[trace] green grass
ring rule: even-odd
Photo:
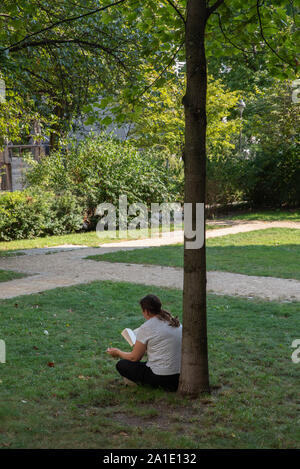
[[[38,294],[0,301],[0,337],[6,341],[7,364],[0,364],[0,447],[23,448],[297,448],[300,440],[298,383],[300,378],[300,366],[291,362],[291,344],[300,329],[299,303],[275,303],[208,295],[208,330],[211,385],[216,389],[211,396],[206,395],[194,400],[183,399],[177,394],[139,387],[125,388],[115,369],[115,360],[105,354],[105,350],[110,345],[129,348],[119,333],[125,326],[136,327],[143,321],[138,300],[150,290],[145,286],[122,283],[96,282],[90,284],[58,289]],[[151,292],[160,296],[166,308],[181,316],[182,293],[177,290],[151,288]]]
[[[23,252],[13,251],[0,251],[0,257],[13,257],[25,255]]]
[[[16,279],[21,278],[26,276],[26,274],[10,271],[0,269],[0,282],[4,282]]]
[[[268,276],[283,278],[291,278],[300,280],[300,229],[272,228],[268,229],[207,239],[207,270],[225,271],[249,275]],[[88,257],[88,259],[99,261],[150,264],[179,267],[183,267],[183,245],[166,246],[123,251]]]
[[[288,210],[274,209],[270,210],[256,211],[258,210],[243,212],[235,212],[231,213],[226,217],[220,217],[220,219],[242,220],[246,220],[253,221],[251,220],[270,221],[291,221],[300,222],[300,209],[292,210],[294,209]]]
[[[41,237],[32,239],[28,239],[5,242],[0,242],[0,256],[4,255],[8,252],[13,255],[13,250],[22,250],[27,249],[49,247],[53,247],[66,244],[83,245],[92,247],[96,247],[100,244],[104,242],[117,241],[116,239],[112,238],[111,233],[107,232],[104,233],[101,239],[98,238],[95,231],[90,232],[82,233],[75,233],[66,235],[56,236]]]
[[[76,233],[58,236],[51,236],[39,238],[13,241],[7,242],[0,242],[0,257],[11,251],[36,248],[53,247],[65,244],[85,245],[91,247],[96,247],[105,242],[114,242],[123,240],[125,238],[116,239],[111,237],[111,233],[107,232],[103,234],[101,240],[97,237],[96,232],[92,231],[93,232],[81,233]],[[254,211],[233,213],[226,217],[217,217],[213,220],[227,221],[228,219],[237,220],[251,220],[274,221],[300,221],[300,210],[279,210]],[[207,224],[207,229],[217,229],[227,225],[222,225],[216,226]],[[138,235],[142,237],[148,237],[148,230],[142,230]]]
[[[53,247],[66,244],[81,245],[92,247],[97,247],[103,243],[112,242],[117,242],[126,239],[127,234],[121,233],[119,238],[114,237],[111,232],[107,231],[97,234],[95,230],[90,232],[80,233],[75,233],[66,235],[42,237],[32,239],[28,239],[5,242],[0,242],[0,256],[8,253],[12,255],[14,250],[20,250],[36,248]],[[148,229],[141,229],[133,232],[130,239],[145,238],[149,236]],[[117,237],[120,234],[117,230]]]
[[[37,248],[52,247],[68,244],[88,246],[91,247],[97,247],[103,243],[114,242],[120,242],[128,238],[126,234],[121,233],[120,237],[116,238],[112,236],[111,232],[106,231],[101,234],[101,239],[97,235],[95,230],[90,232],[82,233],[75,233],[66,235],[42,237],[32,239],[28,239],[5,242],[0,242],[0,257],[11,255],[22,255],[22,253],[18,253],[14,251]],[[136,231],[132,231],[130,239],[146,238],[150,236],[148,229],[143,229]],[[214,226],[216,225],[207,225],[207,229],[214,229],[221,228],[228,225]],[[176,230],[182,228],[176,227]],[[119,236],[118,230],[116,235]],[[173,231],[173,226],[170,227]]]

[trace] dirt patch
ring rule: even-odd
[[[184,430],[188,428],[192,424],[200,424],[205,408],[208,404],[203,404],[203,408],[199,408],[195,409],[194,405],[188,406],[169,406],[165,403],[161,404],[153,404],[150,408],[149,405],[139,405],[136,411],[129,411],[125,412],[117,411],[112,413],[110,417],[113,421],[129,427],[133,427],[142,431],[151,428],[166,431],[175,426]],[[140,413],[139,416],[136,412]]]

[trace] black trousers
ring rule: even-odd
[[[153,373],[151,369],[147,366],[145,362],[133,362],[125,359],[121,359],[116,365],[117,371],[124,377],[138,384],[147,385],[156,388],[162,388],[168,391],[177,391],[178,386],[179,382],[179,374],[169,375],[157,375]]]

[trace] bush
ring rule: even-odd
[[[90,229],[95,227],[94,211],[99,203],[107,202],[118,206],[119,195],[127,195],[128,205],[139,201],[148,205],[152,202],[182,201],[183,180],[179,178],[182,170],[178,165],[172,163],[170,156],[161,151],[157,152],[149,150],[141,152],[129,142],[120,142],[110,135],[104,134],[99,136],[91,135],[79,144],[75,142],[66,150],[59,150],[42,159],[39,163],[29,160],[31,167],[27,174],[27,181],[31,187],[52,191],[58,194],[63,194],[68,191],[84,204],[87,220]],[[166,164],[169,158],[169,165]]]
[[[241,189],[239,181],[242,169],[241,161],[236,157],[230,155],[222,157],[213,157],[207,160],[207,172],[206,195],[206,203],[209,205],[215,205],[219,204],[224,205],[230,204],[243,200],[243,192]]]
[[[245,162],[245,178],[240,180],[240,185],[243,189],[247,200],[255,206],[271,206],[269,207],[293,206],[298,207],[300,204],[300,164],[299,155],[295,144],[288,147],[283,145],[275,148],[264,148],[257,152],[254,156]]]
[[[51,192],[32,191],[28,189],[21,192],[20,191],[4,193],[0,195],[0,241],[7,241],[21,239],[33,238],[39,236],[54,235],[58,235],[75,231],[82,229],[83,221],[83,210],[79,203],[69,192],[61,196],[57,196]]]
[[[225,205],[235,202],[246,201],[251,205],[257,207],[281,207],[285,206],[296,207],[300,206],[300,161],[297,148],[296,143],[288,146],[286,143],[275,147],[264,145],[259,145],[247,158],[233,155],[228,157],[214,158],[209,159],[207,163],[207,196],[206,200],[209,205],[221,204]]]

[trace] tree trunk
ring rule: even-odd
[[[196,215],[196,203],[205,203],[206,161],[206,101],[207,79],[205,48],[205,31],[207,11],[205,0],[188,0],[187,7],[186,30],[186,54],[187,82],[186,93],[183,99],[185,111],[185,148],[184,152],[185,174],[185,203],[192,203],[193,209],[193,227],[195,231]],[[179,392],[184,395],[195,396],[201,393],[210,391],[209,384],[207,343],[206,308],[206,261],[205,242],[201,249],[187,249],[185,238],[184,257],[183,317],[182,369],[180,379]],[[205,230],[205,223],[201,229]]]

